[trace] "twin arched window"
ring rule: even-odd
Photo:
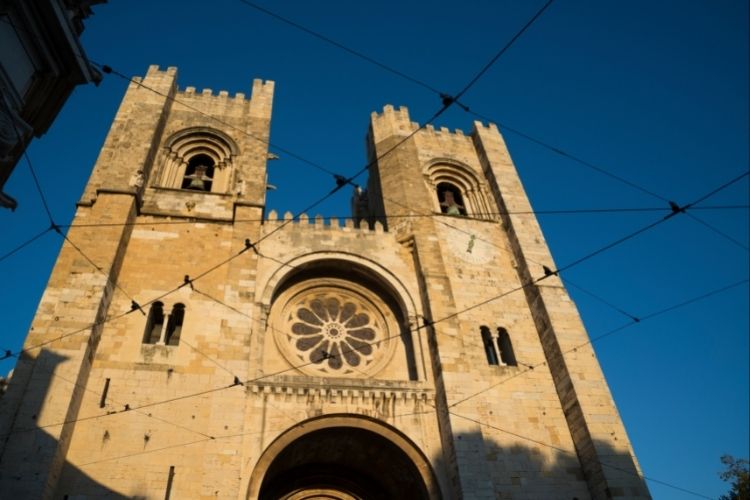
[[[172,346],[178,346],[185,314],[185,308],[184,304],[178,303],[174,305],[170,314],[165,318],[164,309],[164,304],[159,301],[152,303],[150,308],[144,333],[143,344],[160,344]],[[166,329],[163,328],[166,319]]]
[[[223,132],[205,127],[194,127],[175,133],[165,144],[165,157],[156,185],[169,188],[216,193],[231,193],[240,180],[234,170],[233,160],[238,154],[238,149],[234,141]]]
[[[488,364],[494,365],[517,366],[517,363],[508,331],[502,327],[497,328],[497,336],[494,338],[488,326],[480,326],[480,332]]]

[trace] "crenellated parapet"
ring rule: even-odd
[[[282,224],[292,224],[287,230],[311,230],[340,231],[344,233],[353,232],[379,234],[385,232],[383,223],[379,221],[375,221],[371,223],[364,219],[356,221],[354,217],[347,217],[343,218],[335,217],[330,217],[326,218],[320,215],[316,215],[311,218],[308,214],[302,213],[295,217],[291,212],[286,211],[281,218],[276,210],[271,210],[264,224],[270,228],[275,228]]]
[[[254,79],[251,93],[249,97],[243,92],[237,92],[232,95],[226,90],[215,92],[209,88],[205,88],[199,91],[193,86],[188,86],[183,89],[178,89],[174,98],[178,109],[184,108],[212,114],[233,117],[239,117],[248,114],[256,118],[270,119],[275,83],[269,80]]]

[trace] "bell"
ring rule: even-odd
[[[205,191],[205,183],[202,179],[195,177],[193,177],[190,181],[190,183],[188,187],[188,189],[199,190]]]

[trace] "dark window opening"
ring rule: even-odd
[[[169,316],[165,336],[165,345],[178,345],[184,318],[185,305],[178,303],[173,308],[172,312]]]
[[[214,173],[214,161],[208,156],[204,154],[199,154],[192,157],[188,162],[182,184],[182,189],[187,189],[210,192]]]
[[[449,183],[442,182],[437,185],[437,189],[438,199],[440,204],[441,212],[448,215],[467,215],[467,213],[461,192],[457,187]]]
[[[144,344],[155,344],[159,341],[164,321],[163,303],[157,301],[152,304],[149,313],[144,334],[143,341]]]
[[[486,326],[481,326],[480,329],[485,352],[487,358],[488,364],[493,365],[498,365],[499,363],[497,353],[491,334],[490,329]]]
[[[498,327],[498,337],[497,341],[500,354],[500,358],[503,364],[510,366],[517,366],[517,362],[514,353],[512,345],[508,331],[502,327]]]

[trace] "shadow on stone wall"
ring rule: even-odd
[[[528,445],[523,444],[504,445],[478,432],[458,434],[455,453],[465,461],[474,464],[471,472],[461,471],[461,487],[464,499],[474,498],[568,500],[603,499],[651,499],[650,495],[641,476],[628,472],[633,466],[633,460],[629,453],[618,452],[602,442],[595,443],[601,458],[601,464],[607,475],[618,486],[593,492],[592,488],[597,488],[587,482],[577,454],[549,444],[528,439]],[[434,458],[436,473],[449,477],[451,468],[446,466],[446,458],[441,455]],[[453,498],[450,480],[441,482],[444,499]],[[482,423],[487,425],[492,433],[503,434],[501,430],[490,421]],[[519,433],[507,432],[507,439],[517,441],[525,437]]]
[[[618,452],[601,443],[595,443],[599,456],[614,487],[592,493],[594,487],[586,481],[577,455],[555,447],[554,443],[536,442],[530,439],[523,444],[505,445],[487,436],[493,435],[513,441],[524,441],[523,433],[507,432],[491,420],[480,424],[481,431],[458,434],[454,442],[456,455],[470,467],[461,470],[461,494],[450,480],[451,469],[443,452],[427,458],[432,464],[444,499],[463,498],[574,500],[617,498],[650,499],[642,479],[631,473],[633,462],[629,453]],[[20,359],[6,394],[0,401],[3,412],[11,409],[15,420],[12,432],[0,428],[3,447],[0,459],[0,498],[109,499],[146,498],[155,492],[134,492],[124,495],[93,479],[83,470],[64,460],[55,468],[50,467],[56,453],[60,453],[58,440],[36,424],[36,419],[42,409],[55,369],[65,358],[43,349],[35,360],[24,355]],[[433,498],[421,482],[419,474],[409,472],[413,465],[379,457],[396,445],[380,443],[377,449],[370,438],[359,436],[363,431],[349,427],[334,427],[321,432],[311,447],[290,446],[278,457],[290,456],[288,470],[270,468],[277,482],[291,478],[304,485],[298,474],[309,470],[313,481],[323,481],[335,490],[344,487],[360,498],[371,500],[391,500],[401,498],[398,492],[413,491],[412,498]],[[118,474],[127,474],[127,464],[116,464]],[[23,397],[21,410],[12,409],[12,405]],[[158,496],[166,494],[168,478],[164,473],[164,489]],[[180,490],[179,475],[174,484],[175,492]],[[363,456],[362,460],[352,460],[351,453]],[[148,468],[148,461],[140,461],[138,466]],[[409,481],[416,482],[410,490]]]
[[[93,480],[84,471],[65,461],[51,472],[49,464],[56,462],[55,455],[60,453],[58,440],[49,434],[49,430],[60,426],[40,427],[36,424],[37,418],[41,413],[57,366],[68,359],[43,348],[35,359],[24,353],[20,356],[9,383],[7,392],[0,401],[0,410],[4,416],[9,415],[12,421],[10,429],[0,429],[0,438],[3,442],[0,458],[0,498],[52,498],[56,499],[93,498],[123,499],[144,497],[124,496]],[[70,491],[57,489],[57,477],[65,477]]]

